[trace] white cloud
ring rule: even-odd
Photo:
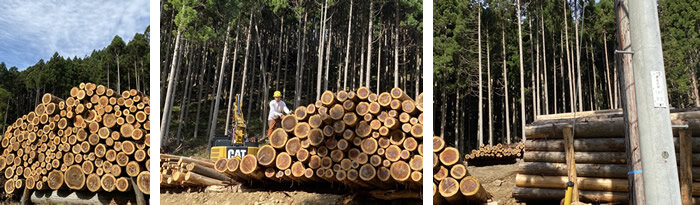
[[[4,0],[0,5],[0,61],[4,61],[10,66],[16,66],[22,69],[34,64],[40,59],[48,59],[56,52],[63,56],[70,57],[76,56],[81,57],[88,55],[94,50],[103,48],[110,44],[113,37],[119,34],[127,43],[135,34],[144,32],[149,23],[149,2],[145,0],[122,0],[104,1],[82,0],[60,1],[54,0],[42,1]]]

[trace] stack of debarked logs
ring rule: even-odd
[[[269,145],[262,146],[255,155],[249,154],[242,158],[222,159],[215,162],[215,169],[241,182],[254,181],[265,181],[273,183],[341,183],[351,188],[390,189],[402,185],[408,189],[420,189],[422,178],[422,139],[423,133],[422,94],[418,95],[415,101],[399,88],[393,88],[391,92],[373,93],[365,86],[354,92],[340,91],[336,93],[325,91],[316,103],[296,108],[293,114],[284,116],[281,121],[281,128],[276,128],[269,138]]]
[[[103,86],[90,83],[82,83],[78,86],[70,90],[70,97],[63,100],[49,93],[43,95],[40,104],[31,112],[16,120],[5,132],[1,144],[0,169],[5,177],[4,190],[7,195],[25,188],[32,190],[64,189],[114,192],[125,192],[136,188],[149,195],[150,125],[149,117],[150,107],[149,97],[134,89],[124,91],[120,94]],[[132,186],[131,180],[136,180],[137,187]]]
[[[481,203],[486,202],[493,196],[485,190],[477,178],[469,174],[466,167],[460,158],[460,154],[457,148],[446,146],[445,142],[441,137],[435,136],[433,139],[433,168],[434,172],[433,183],[433,202],[436,204],[442,204],[446,203],[450,204]]]

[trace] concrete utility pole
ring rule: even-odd
[[[643,175],[646,204],[681,204],[681,200],[676,162],[669,111],[669,106],[661,43],[657,9],[657,2],[653,0],[635,0],[628,3],[628,11],[630,23],[631,42],[633,55],[634,76],[636,93],[640,143],[643,170],[639,170]]]

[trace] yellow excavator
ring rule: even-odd
[[[256,154],[259,147],[258,146],[257,142],[249,142],[247,130],[247,123],[244,118],[241,108],[242,107],[241,100],[239,100],[239,95],[236,95],[234,103],[232,105],[233,114],[232,121],[233,128],[226,136],[215,136],[210,142],[211,149],[210,152],[210,159],[215,161],[219,159],[239,158],[240,159],[249,154]]]

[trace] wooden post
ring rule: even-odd
[[[578,187],[576,171],[575,164],[575,158],[573,138],[573,127],[564,127],[563,130],[564,141],[565,145],[566,160],[568,171],[567,169],[569,180],[570,181],[574,182],[572,197],[572,202],[578,202],[579,200]]]
[[[692,177],[692,140],[690,131],[686,128],[679,130],[680,144],[680,166],[679,170],[681,195],[681,200],[684,205],[692,204],[692,185],[693,181]]]

